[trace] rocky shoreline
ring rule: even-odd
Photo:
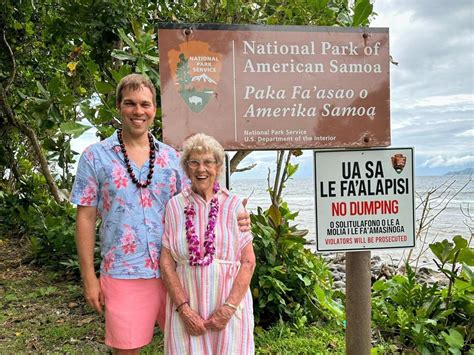
[[[398,274],[406,274],[405,265],[401,264],[400,266],[395,264],[399,260],[393,259],[391,264],[379,256],[371,256],[371,275],[372,283],[380,279],[389,279]],[[326,254],[324,257],[333,276],[334,282],[333,289],[342,291],[345,289],[346,279],[346,272],[345,253]],[[419,282],[431,285],[437,282],[440,286],[444,286],[448,284],[448,280],[443,274],[438,271],[426,266],[420,266],[416,272],[416,276]]]

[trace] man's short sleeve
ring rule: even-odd
[[[99,184],[94,164],[94,154],[90,146],[83,153],[80,158],[78,165],[76,176],[72,190],[70,200],[72,203],[83,206],[98,206],[98,190]]]

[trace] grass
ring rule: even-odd
[[[0,288],[0,347],[1,351],[7,353],[36,352],[42,353],[49,352],[85,352],[107,352],[107,348],[103,343],[102,319],[86,306],[82,298],[82,290],[76,281],[64,280],[61,275],[55,273],[36,270],[30,267],[21,266],[13,270],[1,271]]]
[[[256,354],[276,354],[280,355],[293,354],[345,354],[345,345],[343,332],[332,327],[323,324],[319,325],[308,326],[298,330],[291,328],[285,324],[278,324],[266,331],[257,327],[255,332]]]
[[[80,283],[73,277],[66,274],[50,271],[29,265],[23,265],[21,261],[24,254],[21,249],[10,240],[2,240],[0,251],[0,353],[69,353],[74,354],[111,353],[109,348],[104,344],[104,319],[85,304]],[[267,331],[257,327],[255,332],[256,354],[344,354],[344,339],[342,330],[321,325],[309,326],[296,330],[284,324],[279,324]],[[142,354],[163,354],[163,335],[157,328],[152,343],[142,350]]]

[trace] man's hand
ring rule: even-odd
[[[250,215],[246,209],[244,209],[244,211],[238,213],[237,220],[240,232],[246,232],[251,230],[251,226]],[[248,198],[247,198],[242,201],[242,203],[244,207],[245,208],[248,202]]]
[[[86,301],[88,305],[95,309],[98,314],[102,315],[103,311],[103,307],[105,304],[104,296],[101,290],[100,284],[98,279],[95,275],[86,281],[84,279],[84,294]]]
[[[211,316],[205,323],[205,327],[209,330],[220,331],[224,329],[227,325],[228,321],[231,319],[235,312],[235,310],[227,306],[223,305],[215,312]]]

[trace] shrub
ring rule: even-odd
[[[440,272],[444,273],[449,279],[449,285],[441,289],[436,282],[431,286],[417,282],[415,273],[407,263],[407,275],[397,275],[388,281],[380,280],[374,283],[372,298],[372,319],[376,330],[382,335],[383,339],[389,339],[395,342],[402,349],[415,349],[422,354],[437,353],[446,353],[459,354],[463,352],[474,351],[472,346],[474,306],[472,302],[474,298],[474,280],[472,271],[469,266],[474,264],[473,249],[468,247],[466,240],[459,236],[454,237],[455,246],[447,241],[431,244],[430,248],[438,259],[437,264]],[[447,263],[452,265],[450,269],[445,268]],[[457,263],[462,261],[462,267]]]
[[[78,274],[78,264],[74,237],[75,233],[75,208],[69,203],[59,204],[55,202],[44,188],[44,179],[41,175],[32,173],[27,180],[21,181],[18,191],[0,193],[0,233],[21,240],[27,240],[30,248],[30,254],[26,258],[40,265],[47,265],[57,269],[67,269]],[[96,253],[96,265],[98,262],[98,253]]]
[[[52,200],[48,199],[37,209],[31,209],[28,234],[31,245],[32,256],[37,263],[44,265],[50,265],[56,267],[68,262],[74,265],[70,260],[77,260],[75,242],[75,208],[68,203],[62,205],[58,204]]]
[[[331,273],[322,257],[314,255],[310,250],[305,248],[306,241],[304,237],[308,232],[288,224],[299,214],[290,212],[286,203],[282,202],[278,209],[271,207],[267,210],[257,209],[257,214],[251,215],[254,247],[257,261],[257,265],[251,283],[251,288],[254,299],[254,313],[257,324],[266,327],[276,323],[279,319],[291,323],[297,328],[302,328],[307,323],[311,323],[321,319],[326,320],[334,319],[342,322],[343,316],[343,308],[341,304],[333,300],[334,293],[331,289],[333,282]]]

